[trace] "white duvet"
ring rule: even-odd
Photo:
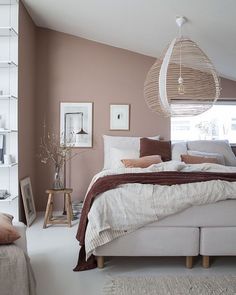
[[[116,188],[103,193],[96,198],[92,206],[88,215],[88,224],[86,232],[85,241],[86,254],[87,258],[91,255],[96,248],[109,242],[120,236],[131,232],[141,227],[159,220],[163,218],[181,211],[195,205],[202,205],[228,199],[236,199],[236,182],[229,182],[217,180],[205,182],[166,186],[161,185],[141,184],[127,184],[121,185]],[[153,165],[146,169],[139,168],[122,168],[115,170],[105,170],[94,176],[89,188],[98,178],[110,175],[128,173],[152,172],[171,171],[182,171],[186,172],[191,171],[222,172],[236,172],[236,167],[231,167],[214,164],[195,164],[189,165],[176,161],[171,161]]]

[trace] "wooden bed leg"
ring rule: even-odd
[[[191,269],[193,266],[193,256],[186,256],[186,268]]]
[[[99,269],[105,268],[104,267],[104,257],[102,256],[97,256],[97,265]]]
[[[210,257],[208,256],[202,256],[202,266],[205,268],[209,268],[210,264]]]

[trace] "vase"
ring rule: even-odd
[[[55,169],[54,176],[53,189],[57,190],[64,189],[64,182],[62,178],[61,169],[61,167],[57,165],[56,164]]]

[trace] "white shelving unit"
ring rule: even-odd
[[[17,4],[20,2],[17,0],[0,0],[0,5],[12,5]]]
[[[6,190],[10,193],[10,197],[0,201],[0,211],[12,214],[17,221],[19,217],[18,195],[19,195],[18,189],[19,185],[18,172],[18,96],[18,24],[19,4],[17,0],[0,0],[0,158],[0,190]],[[4,155],[11,155],[11,163],[4,163]],[[1,146],[1,141],[4,144]]]

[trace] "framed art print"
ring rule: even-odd
[[[32,188],[31,184],[30,177],[26,177],[20,181],[21,192],[23,201],[24,208],[27,224],[27,226],[30,226],[32,224],[36,217],[36,212],[33,194],[32,192]]]
[[[128,104],[111,104],[110,107],[110,130],[129,130],[130,128],[130,105]]]
[[[93,102],[75,103],[66,103],[62,102],[60,105],[60,124],[61,144],[65,144],[66,146],[77,147],[83,147],[87,148],[92,147],[92,137],[93,115]]]

